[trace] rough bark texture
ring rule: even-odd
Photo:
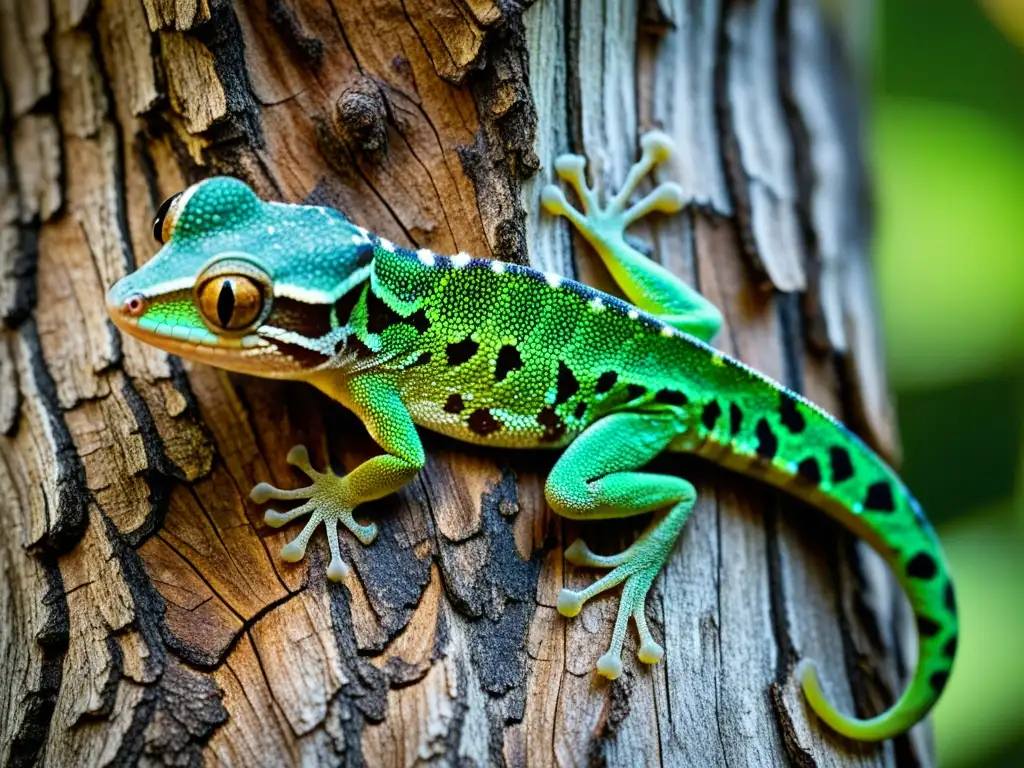
[[[912,658],[902,601],[878,561],[819,514],[763,487],[695,460],[662,462],[698,485],[701,501],[649,604],[652,624],[668,651],[664,664],[641,670],[630,655],[625,676],[612,685],[592,673],[610,631],[618,594],[588,605],[579,620],[565,622],[554,609],[558,589],[593,578],[563,563],[562,545],[580,533],[606,551],[632,539],[644,521],[578,526],[558,519],[545,506],[541,485],[552,455],[475,450],[427,434],[428,468],[403,493],[361,510],[381,525],[373,547],[342,544],[355,572],[343,586],[325,582],[322,533],[301,566],[284,565],[275,554],[293,531],[269,530],[246,493],[255,482],[300,483],[283,459],[292,443],[306,442],[318,462],[350,467],[377,450],[355,418],[306,386],[256,380],[187,364],[119,336],[105,317],[104,289],[155,251],[149,224],[162,198],[211,173],[237,174],[268,198],[326,203],[401,244],[527,262],[609,288],[609,276],[562,222],[539,214],[539,192],[556,154],[571,149],[589,154],[594,179],[620,182],[645,128],[663,127],[682,149],[672,173],[695,203],[689,212],[638,229],[656,258],[696,282],[726,313],[720,346],[842,415],[890,455],[895,445],[875,337],[866,253],[869,223],[857,131],[857,101],[840,32],[825,23],[811,0],[539,0],[525,8],[511,0],[0,0],[3,143],[0,147],[0,565],[0,761],[9,765],[290,764],[912,765],[931,761],[926,727],[885,746],[857,746],[823,731],[810,716],[791,674],[798,657],[818,658],[841,707],[871,714],[903,687]]]

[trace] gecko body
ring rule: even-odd
[[[664,653],[646,625],[645,598],[695,503],[695,488],[681,477],[641,471],[660,452],[691,452],[782,488],[830,514],[874,546],[888,561],[905,589],[918,621],[919,661],[910,685],[889,711],[863,720],[841,714],[824,698],[814,666],[805,662],[799,672],[812,709],[836,731],[861,740],[886,739],[909,728],[927,713],[945,686],[956,649],[957,619],[953,588],[940,545],[916,501],[893,471],[859,439],[820,408],[709,345],[722,320],[719,311],[699,293],[628,245],[624,232],[631,223],[653,211],[674,212],[684,205],[679,185],[665,182],[631,205],[636,186],[672,151],[668,136],[653,132],[643,138],[641,158],[605,206],[585,181],[583,157],[559,157],[555,171],[575,189],[581,208],[572,207],[559,187],[549,186],[542,195],[545,209],[568,218],[596,249],[629,302],[559,276],[500,262],[402,248],[361,228],[333,209],[263,202],[241,181],[218,177],[194,185],[164,204],[154,225],[161,252],[109,290],[108,309],[119,328],[165,350],[230,370],[309,382],[355,412],[384,451],[343,476],[313,470],[304,447],[293,448],[287,459],[310,477],[311,486],[286,491],[261,483],[252,490],[253,501],[298,500],[304,503],[286,513],[268,509],[264,520],[274,528],[309,515],[303,531],[280,551],[284,561],[300,561],[316,528],[325,525],[331,557],[327,576],[338,581],[348,573],[338,545],[338,522],[368,545],[377,529],[352,517],[359,504],[398,491],[420,470],[425,460],[417,425],[470,443],[508,448],[563,448],[544,488],[553,510],[572,519],[597,520],[663,511],[636,542],[617,556],[596,555],[580,540],[565,549],[568,561],[609,572],[583,591],[562,590],[558,612],[574,617],[589,598],[621,584],[622,596],[610,646],[596,667],[610,679],[622,672],[621,653],[629,618],[638,626],[640,661],[654,664]]]

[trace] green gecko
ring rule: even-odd
[[[174,354],[256,376],[307,381],[355,412],[384,451],[343,476],[313,470],[305,447],[293,447],[286,460],[310,477],[310,486],[286,491],[261,482],[250,492],[253,501],[303,500],[290,512],[266,511],[265,522],[275,528],[309,514],[305,527],[279,554],[287,562],[300,561],[316,528],[324,523],[331,557],[326,575],[337,582],[348,573],[339,551],[338,522],[368,546],[377,535],[374,523],[361,524],[352,516],[358,505],[401,490],[425,464],[417,425],[475,444],[515,448],[565,448],[546,481],[545,496],[553,510],[570,519],[592,521],[664,511],[638,540],[617,556],[597,555],[578,539],[564,551],[569,563],[610,571],[581,592],[563,589],[556,605],[563,617],[577,616],[586,600],[621,584],[623,589],[609,649],[597,662],[597,672],[613,680],[622,673],[621,652],[630,617],[639,629],[639,660],[652,665],[664,656],[646,624],[645,599],[695,504],[695,488],[680,477],[641,471],[662,451],[693,453],[771,483],[824,510],[874,546],[894,568],[917,618],[920,657],[910,686],[889,710],[871,719],[840,714],[823,696],[815,666],[805,661],[799,671],[808,701],[821,719],[841,734],[866,741],[899,735],[927,714],[946,684],[956,648],[958,626],[953,588],[940,544],[919,505],[893,471],[852,433],[809,401],[708,345],[723,321],[717,308],[692,288],[630,246],[624,234],[629,225],[652,211],[675,212],[684,206],[682,189],[664,182],[632,205],[629,198],[643,179],[673,151],[669,137],[654,131],[641,139],[642,154],[621,189],[604,204],[585,180],[585,158],[571,155],[558,158],[555,172],[575,189],[581,208],[573,208],[560,188],[549,184],[541,199],[546,211],[565,216],[596,250],[630,303],[565,278],[512,264],[401,248],[328,208],[262,202],[244,182],[219,176],[196,184],[163,203],[153,228],[162,247],[153,259],[112,287],[107,298],[110,315],[121,330]]]

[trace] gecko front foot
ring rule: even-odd
[[[353,519],[353,504],[346,477],[334,474],[329,468],[325,474],[312,469],[306,448],[300,444],[290,450],[286,458],[287,462],[307,475],[313,481],[310,486],[292,490],[279,489],[266,483],[258,483],[250,493],[250,498],[259,505],[271,499],[284,500],[306,500],[304,504],[286,512],[267,510],[264,519],[267,525],[275,528],[280,527],[303,515],[309,514],[310,518],[299,535],[281,549],[280,558],[287,562],[297,562],[303,559],[309,539],[322,522],[326,527],[331,559],[327,572],[328,578],[336,582],[344,579],[349,570],[347,564],[341,559],[337,527],[338,522],[344,524],[364,546],[370,544],[377,535],[377,527],[372,523],[363,526]]]
[[[659,131],[653,131],[644,135],[640,142],[642,151],[641,157],[631,168],[620,190],[602,207],[599,202],[596,188],[589,187],[585,177],[586,159],[578,155],[562,155],[555,162],[556,173],[573,187],[581,204],[582,211],[570,204],[561,188],[555,185],[548,185],[542,192],[542,204],[548,212],[568,218],[578,230],[594,244],[610,242],[623,237],[626,229],[630,224],[654,211],[670,213],[680,210],[685,204],[683,190],[678,184],[670,182],[662,183],[633,205],[628,207],[629,199],[641,181],[650,174],[654,167],[671,156],[673,145],[670,136]]]
[[[676,505],[665,518],[656,523],[631,546],[617,555],[603,556],[593,553],[583,541],[578,539],[565,550],[565,559],[579,567],[612,568],[609,573],[581,591],[563,589],[558,597],[557,610],[564,617],[573,617],[579,614],[584,603],[603,592],[625,582],[609,649],[597,661],[597,672],[610,679],[616,679],[622,674],[621,654],[629,618],[634,618],[641,642],[636,656],[643,663],[654,664],[663,658],[664,650],[654,639],[647,624],[645,610],[646,598],[655,578],[662,567],[680,531],[688,510],[687,505]]]

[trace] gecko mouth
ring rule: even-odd
[[[279,353],[274,343],[254,333],[235,337],[216,335],[204,327],[181,325],[147,319],[145,313],[149,301],[137,293],[123,300],[108,294],[108,313],[115,326],[124,333],[171,354],[237,372],[250,373],[272,378],[290,378],[298,372],[293,361]]]

